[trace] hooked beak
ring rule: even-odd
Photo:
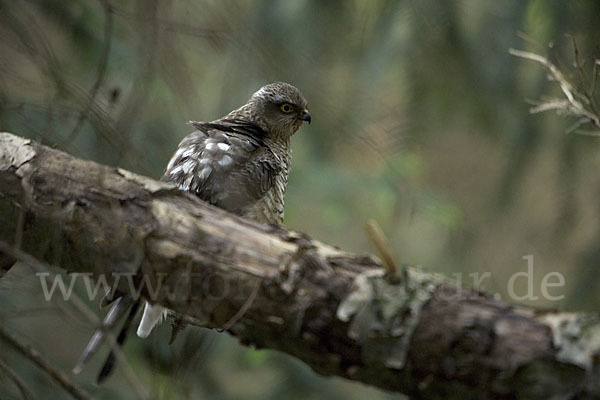
[[[311,116],[308,111],[308,110],[305,109],[301,115],[300,114],[299,118],[301,121],[305,121],[309,123],[310,125],[311,121]]]

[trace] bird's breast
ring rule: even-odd
[[[273,186],[266,192],[264,196],[255,203],[244,215],[246,217],[261,223],[282,224],[284,217],[284,199],[288,181],[288,177],[290,156],[289,151],[287,154],[275,156],[281,161],[281,172],[275,178]]]

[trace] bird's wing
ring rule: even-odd
[[[273,185],[276,177],[281,171],[280,163],[276,157],[261,141],[261,130],[255,126],[234,121],[217,121],[210,123],[193,123],[197,130],[183,139],[171,160],[162,179],[176,184],[182,189],[196,194],[205,201],[237,214],[241,214],[264,196]]]
[[[281,172],[277,158],[262,142],[264,132],[256,126],[243,121],[233,120],[221,120],[210,123],[191,123],[198,129],[183,139],[169,163],[162,180],[176,184],[181,189],[194,193],[204,200],[231,212],[241,215],[250,207],[264,196],[274,183],[276,175]],[[146,337],[150,332],[165,316],[168,311],[163,306],[146,304],[142,320],[138,329],[138,336]]]

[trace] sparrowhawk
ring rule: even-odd
[[[255,92],[245,105],[212,122],[190,122],[197,130],[184,138],[169,163],[161,180],[177,184],[180,189],[194,193],[207,202],[236,214],[264,223],[282,223],[284,215],[284,197],[287,186],[291,155],[290,137],[299,129],[303,121],[312,121],[307,109],[307,101],[297,88],[284,82],[277,82],[264,86]],[[143,316],[137,332],[140,337],[146,337],[157,323],[166,316],[164,308],[146,303]]]
[[[304,121],[311,122],[306,99],[296,87],[284,82],[277,82],[263,86],[241,107],[212,122],[189,122],[197,130],[183,138],[168,165],[161,180],[176,184],[180,189],[194,193],[207,202],[231,212],[262,223],[282,223],[284,215],[284,197],[287,186],[291,155],[290,138],[300,127]],[[122,343],[137,306],[129,296],[123,296],[117,300],[105,318],[104,329],[123,315],[130,306],[134,305],[117,341]],[[167,310],[161,306],[146,302],[143,316],[136,333],[141,337],[146,337],[151,331],[167,314]],[[84,351],[76,369],[78,371],[97,349],[103,338],[103,334],[97,332]],[[109,357],[98,379],[103,380],[110,372],[113,360]]]

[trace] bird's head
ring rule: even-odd
[[[298,89],[292,85],[284,82],[275,82],[264,86],[254,93],[244,108],[248,107],[249,110],[254,116],[259,118],[256,122],[260,123],[271,134],[285,136],[291,136],[299,129],[303,122],[311,123],[311,117],[307,108],[307,101]]]

